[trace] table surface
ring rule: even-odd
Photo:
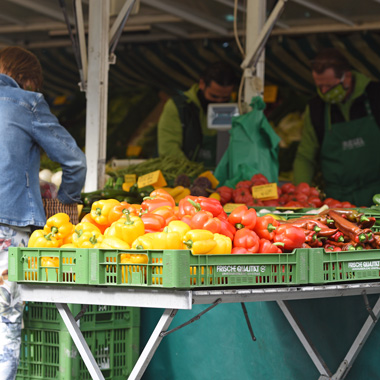
[[[193,304],[211,304],[218,300],[223,303],[248,302],[292,300],[360,295],[364,292],[368,294],[380,294],[380,282],[363,283],[357,282],[353,283],[283,287],[260,287],[205,289],[180,290],[176,289],[144,288],[87,286],[71,286],[32,284],[21,284],[22,299],[26,301],[103,305],[177,309],[191,309]]]

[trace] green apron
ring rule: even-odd
[[[329,117],[330,113],[330,106],[326,104],[325,111],[325,133],[321,149],[321,167],[325,183],[325,191],[327,197],[331,197],[340,201],[347,201],[357,206],[369,206],[373,204],[372,199],[373,195],[380,192],[380,154],[378,154],[380,143],[380,129],[375,120],[372,114],[368,100],[365,101],[367,116],[362,118],[350,121],[332,124]]]
[[[217,136],[207,136],[203,135],[202,141],[202,145],[199,149],[196,159],[197,162],[203,162],[205,168],[214,169],[216,166],[216,148]]]

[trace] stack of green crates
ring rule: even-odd
[[[52,380],[91,380],[91,377],[55,305],[51,303],[28,302],[25,307],[20,359],[16,380],[33,380],[37,379]],[[79,321],[80,329],[94,357],[106,380],[126,380],[138,358],[139,352],[140,309],[131,307],[88,305],[86,311]],[[81,310],[83,305],[70,304],[69,308],[75,317]]]

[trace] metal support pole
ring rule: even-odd
[[[89,3],[89,26],[88,49],[88,71],[86,120],[86,139],[85,143],[88,172],[85,185],[86,192],[103,188],[105,180],[106,148],[107,124],[108,84],[109,58],[109,13],[110,5],[109,0],[92,0]]]
[[[266,0],[260,1],[247,1],[246,26],[246,51],[248,52],[255,43],[266,20]],[[245,83],[244,90],[244,101],[249,104],[253,96],[260,95],[263,91],[265,60],[265,55],[263,51],[258,61],[255,72],[253,72],[252,67],[244,68]]]
[[[380,296],[372,310],[375,317],[373,320],[373,315],[370,314],[367,319],[348,352],[337,371],[332,378],[332,380],[340,380],[345,378],[348,372],[351,368],[353,364],[371,333],[380,315]]]
[[[128,379],[129,380],[140,380],[149,364],[156,350],[161,342],[163,338],[162,332],[167,330],[169,326],[177,312],[177,309],[166,309],[163,314],[156,326],[144,349],[141,354],[134,367]]]
[[[281,300],[276,302],[277,303],[295,332],[298,338],[309,355],[314,364],[321,375],[320,380],[325,378],[330,379],[332,374],[324,361],[299,323],[296,319],[289,306],[287,302]]]
[[[98,365],[95,360],[72,314],[67,304],[56,303],[56,306],[76,346],[91,376],[93,380],[104,380],[103,374],[101,372]]]

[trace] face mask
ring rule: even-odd
[[[341,82],[323,94],[317,86],[317,92],[320,97],[324,102],[333,104],[342,102],[345,98],[347,94],[348,89],[344,88],[342,83],[344,79],[344,76],[341,80]]]

